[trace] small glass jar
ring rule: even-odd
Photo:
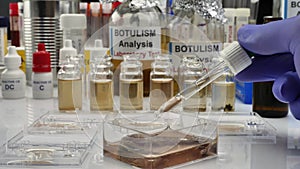
[[[77,56],[72,56],[67,58],[61,63],[60,64],[61,68],[58,72],[58,102],[59,110],[63,112],[70,113],[75,113],[76,108],[77,109],[81,110],[82,108],[82,70],[81,72],[82,65],[79,63],[80,59],[79,60]]]
[[[142,110],[143,108],[143,78],[142,63],[137,59],[139,58],[135,56],[131,56],[125,55],[124,60],[121,64],[121,72],[119,78],[120,79],[119,84],[120,106],[120,110]]]
[[[230,70],[226,71],[217,79],[211,84],[212,92],[212,96],[211,100],[212,108],[213,111],[221,111],[230,112],[235,110],[235,90],[234,75]]]
[[[183,77],[182,76],[183,88],[187,88],[194,84],[195,80],[196,80],[203,76],[206,72],[204,65],[196,55],[186,55],[188,56],[184,56],[185,60],[183,67],[181,71],[185,71],[181,73]],[[183,102],[183,110],[189,112],[202,112],[206,111],[206,102],[207,88],[205,87],[197,93],[187,100]]]
[[[162,104],[168,100],[173,96],[174,86],[173,73],[172,69],[172,65],[170,61],[170,57],[167,55],[156,56],[154,63],[153,61],[152,66],[152,70],[150,74],[150,108],[151,110],[155,110],[159,109]]]
[[[111,69],[112,64],[111,63],[110,58],[105,58],[105,56],[100,56],[102,57],[94,58],[93,62],[91,62],[91,70],[89,73],[89,88],[90,110],[93,111],[112,111],[113,109],[114,102],[113,101],[113,73]]]

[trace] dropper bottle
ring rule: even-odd
[[[33,54],[32,81],[32,92],[33,98],[40,99],[44,99],[51,98],[53,95],[53,75],[51,71],[50,53],[46,51],[44,43],[39,43],[38,46],[38,51]]]
[[[220,52],[219,62],[216,63],[214,67],[210,70],[203,76],[197,80],[195,80],[193,84],[192,84],[188,87],[184,89],[162,105],[156,113],[158,115],[161,113],[166,112],[173,108],[174,107],[182,101],[184,101],[190,98],[195,94],[199,92],[200,90],[204,88],[213,81],[217,79],[218,77],[222,76],[224,71],[228,70],[228,69],[232,71],[234,75],[238,74],[240,72],[250,65],[252,62],[250,58],[247,54],[238,43],[239,42],[234,42],[230,44],[230,45]]]
[[[2,76],[2,94],[3,98],[10,99],[16,99],[25,97],[25,90],[26,84],[25,73],[19,68],[21,65],[21,57],[17,54],[15,46],[10,46],[8,49],[8,54],[4,57],[4,61],[6,68],[7,69],[2,72],[1,78]]]

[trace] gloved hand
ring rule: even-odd
[[[249,81],[254,82],[275,80],[272,89],[275,97],[281,101],[289,103],[290,107],[290,110],[296,119],[300,120],[300,43],[300,16],[295,17],[279,21],[271,22],[267,24],[259,25],[246,25],[239,29],[238,34],[238,40],[241,46],[247,50],[256,54],[251,65],[235,77],[242,81]]]

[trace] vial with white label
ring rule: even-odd
[[[17,54],[15,46],[10,46],[8,49],[8,54],[4,57],[4,61],[6,68],[2,73],[2,94],[3,98],[8,99],[13,99],[24,98],[25,96],[26,81],[25,74],[19,67],[21,66],[21,57]]]
[[[161,23],[163,18],[163,14],[157,5],[157,2],[153,0],[128,0],[119,5],[113,13],[112,13],[110,21],[110,52],[112,56],[112,61],[114,65],[114,69],[118,67],[123,60],[125,55],[138,55],[140,56],[139,60],[143,63],[143,79],[144,85],[143,90],[144,96],[149,96],[150,82],[151,63],[153,62],[155,56],[161,53]],[[119,91],[115,91],[117,95]]]
[[[39,42],[38,47],[38,51],[33,54],[32,81],[32,94],[33,98],[38,99],[45,99],[52,98],[53,94],[53,75],[51,71],[50,53],[46,51],[45,46],[45,44]]]
[[[120,79],[119,83],[120,106],[120,110],[142,110],[143,108],[143,77],[142,64],[138,59],[136,56],[130,56],[126,55],[128,56],[124,56],[124,60],[121,64],[121,71],[119,79]]]
[[[172,65],[170,61],[170,57],[167,55],[160,55],[155,58],[155,60],[152,64],[152,70],[150,74],[150,109],[153,110],[157,110],[161,105],[172,97],[173,97],[174,85],[173,73],[172,69]]]

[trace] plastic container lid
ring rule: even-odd
[[[51,72],[51,66],[50,53],[46,51],[44,43],[39,43],[38,46],[38,51],[33,54],[33,64],[32,71],[35,72]]]
[[[60,22],[62,29],[86,29],[87,27],[87,23],[85,14],[62,14],[60,17]]]
[[[220,52],[221,56],[227,64],[228,66],[234,74],[235,75],[242,71],[243,70],[250,65],[251,65],[252,61],[251,59],[245,51],[239,44],[238,42],[234,41]]]
[[[19,11],[18,8],[18,3],[10,3],[9,6],[9,12],[10,16],[18,16]]]
[[[223,14],[226,16],[235,16],[236,14],[236,9],[234,8],[224,8],[225,13]]]
[[[248,8],[237,8],[235,14],[237,16],[248,16],[249,18],[250,14],[250,9]]]
[[[8,49],[8,53],[4,58],[4,62],[6,67],[9,68],[19,68],[21,65],[21,56],[18,55],[16,49],[16,47],[14,46],[9,46]]]
[[[3,16],[0,16],[0,27],[8,27],[8,18]]]
[[[66,39],[64,42],[64,46],[61,50],[60,48],[59,61],[60,64],[64,61],[70,57],[75,56],[77,55],[77,51],[76,49],[72,47],[72,40]]]

